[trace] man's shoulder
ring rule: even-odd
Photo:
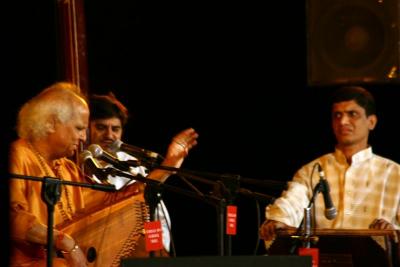
[[[13,140],[10,144],[10,148],[13,149],[21,149],[28,148],[28,144],[24,139],[18,138],[20,139]]]
[[[400,169],[400,163],[399,163],[394,160],[387,157],[375,154],[374,155],[373,157],[375,161],[378,161],[388,166],[393,166]]]
[[[9,154],[10,158],[15,158],[13,157],[22,158],[27,155],[33,153],[29,147],[27,142],[23,139],[18,139],[11,142],[11,144],[9,146]]]

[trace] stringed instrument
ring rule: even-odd
[[[144,232],[143,228],[144,222],[149,220],[148,214],[148,206],[144,203],[143,194],[139,194],[130,197],[104,208],[87,212],[84,216],[74,218],[74,221],[65,225],[58,225],[57,229],[71,235],[76,241],[86,256],[89,266],[94,267],[116,267],[120,266],[120,260],[134,255],[140,238],[143,237]]]

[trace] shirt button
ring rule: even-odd
[[[346,210],[343,212],[347,215],[351,215],[353,213],[351,211],[347,210]]]

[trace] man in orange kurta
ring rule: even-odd
[[[85,142],[89,116],[89,110],[86,101],[76,93],[77,89],[74,85],[67,83],[56,83],[39,94],[26,103],[19,112],[17,130],[20,138],[11,145],[10,152],[10,173],[15,174],[39,177],[56,177],[65,181],[88,182],[74,162],[68,159],[76,152],[80,142]],[[47,221],[47,207],[41,196],[42,183],[37,181],[17,179],[10,179],[10,199],[11,209],[10,214],[12,255],[11,256],[11,266],[46,266]],[[111,204],[122,198],[137,193],[137,187],[121,192],[104,192],[78,187],[61,185],[61,200],[55,205],[54,222],[55,226],[73,221],[75,217],[88,211],[97,206],[103,207]],[[69,235],[55,228],[54,232],[55,250],[61,252],[61,257],[54,258],[53,266],[69,266],[78,267],[87,266],[86,257],[76,241]]]

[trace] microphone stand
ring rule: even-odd
[[[195,192],[190,191],[166,184],[158,181],[146,178],[139,174],[135,176],[123,171],[118,170],[113,168],[107,168],[108,174],[115,176],[120,176],[125,177],[132,180],[137,180],[141,182],[146,183],[145,198],[148,203],[150,207],[150,216],[152,217],[154,213],[156,205],[157,205],[161,188],[164,189],[193,198],[198,199],[202,201],[212,205],[217,205],[214,203],[221,203],[222,206],[226,201],[222,197],[217,194],[213,194],[209,195],[204,194],[198,190],[195,190]],[[219,230],[218,240],[219,248],[219,252],[223,257],[224,249],[223,230]],[[215,189],[220,186],[217,182],[213,182],[197,177],[196,180],[204,183],[213,185]],[[223,222],[224,216],[220,215],[218,218],[218,222],[219,227],[224,226]],[[165,168],[176,173],[181,172],[176,168],[163,166],[162,168],[166,167]]]
[[[144,166],[149,169],[160,169],[165,170],[184,177],[204,183],[210,184],[214,184],[222,180],[225,184],[231,180],[236,180],[240,184],[233,188],[230,188],[229,183],[226,187],[236,191],[235,193],[250,197],[256,200],[268,203],[275,201],[275,197],[261,193],[252,191],[248,189],[238,187],[242,183],[251,184],[259,187],[261,186],[265,186],[282,189],[286,186],[285,182],[266,180],[261,181],[257,179],[245,178],[235,174],[219,174],[207,172],[202,172],[185,169],[166,166],[157,164],[154,159],[143,159],[139,160],[133,160],[125,161],[133,167]]]
[[[53,237],[54,215],[54,206],[59,200],[61,196],[60,187],[60,183],[56,179],[49,177],[44,177],[41,190],[41,196],[47,206],[48,215],[47,236],[47,266],[52,266],[53,254]]]
[[[235,193],[243,195],[254,199],[262,202],[269,203],[275,201],[275,197],[240,187],[241,184],[245,184],[254,185],[258,187],[266,187],[271,188],[282,189],[286,186],[285,182],[274,181],[268,180],[261,180],[241,177],[240,175],[234,174],[219,174],[207,172],[202,172],[185,169],[181,168],[177,168],[161,165],[156,165],[154,160],[147,160],[143,161],[138,161],[144,166],[150,169],[152,168],[166,170],[178,175],[186,177],[190,179],[199,181],[205,183],[205,181],[212,181],[210,183],[221,181],[225,184],[228,189],[236,191]],[[236,180],[238,184],[236,187],[233,187],[229,184],[231,180]]]
[[[155,183],[151,185],[153,186],[146,186],[144,193],[144,197],[146,201],[146,202],[149,206],[149,211],[150,221],[155,221],[155,216],[156,208],[158,204],[160,201],[161,195],[161,191],[160,184]],[[155,253],[154,251],[150,251],[150,257],[155,257]]]
[[[229,202],[224,198],[228,196],[227,193],[226,187],[220,182],[206,180],[199,177],[195,177],[196,180],[204,183],[214,185],[214,191],[210,195],[206,195],[197,190],[196,189],[194,194],[193,192],[162,183],[155,180],[145,178],[140,175],[134,176],[125,172],[115,169],[111,175],[123,176],[133,180],[138,180],[142,182],[146,183],[145,197],[151,207],[150,209],[151,214],[154,214],[155,206],[157,202],[152,199],[160,197],[158,195],[160,188],[166,189],[170,191],[188,196],[194,198],[199,199],[207,203],[212,205],[217,206],[218,215],[217,219],[218,223],[218,244],[219,254],[223,257],[226,253],[230,254],[230,252],[227,252],[224,245],[230,243],[224,240],[224,235],[225,223],[224,225],[226,203]],[[173,172],[177,174],[181,174],[180,169],[172,167],[163,166],[159,166],[160,169],[165,169]]]
[[[304,217],[297,230],[297,234],[291,238],[295,239],[294,240],[293,244],[290,250],[290,254],[294,254],[295,250],[298,245],[296,241],[299,240],[302,242],[302,247],[306,248],[310,248],[311,242],[315,243],[319,241],[317,236],[312,236],[312,234],[314,227],[312,216],[313,214],[312,210],[314,206],[315,200],[316,195],[324,190],[323,185],[319,180],[317,185],[314,187],[312,196],[307,207],[304,210]]]
[[[241,181],[242,179],[240,175],[218,175],[214,174],[214,177],[218,177],[217,184],[216,196],[220,198],[221,200],[217,206],[218,218],[217,222],[219,226],[218,229],[220,256],[232,256],[232,235],[227,235],[223,232],[226,230],[226,210],[228,205],[232,205],[234,201],[239,194],[258,200],[266,201],[268,203],[272,202],[276,199],[274,197],[252,191],[244,188],[240,188]],[[193,171],[188,172],[184,170],[179,172],[193,179],[198,179],[198,176],[193,175]],[[209,178],[210,177],[210,173],[208,173]]]
[[[111,175],[123,176],[133,180],[138,180],[148,184],[150,187],[146,187],[147,194],[144,195],[150,206],[151,213],[150,216],[152,216],[156,206],[158,202],[157,197],[159,197],[159,188],[162,187],[174,192],[186,195],[190,197],[195,197],[207,202],[215,206],[217,210],[218,240],[218,253],[222,256],[231,255],[231,249],[232,243],[230,235],[226,236],[224,232],[226,225],[225,221],[226,213],[226,206],[232,204],[238,193],[241,194],[252,197],[255,199],[271,202],[276,198],[259,193],[255,193],[247,189],[240,188],[241,177],[238,175],[219,175],[208,173],[203,173],[172,167],[161,165],[159,165],[155,159],[141,158],[143,159],[127,161],[125,162],[133,167],[144,166],[148,169],[160,169],[165,170],[177,175],[193,189],[198,194],[194,195],[188,191],[180,189],[146,178],[137,176],[133,176],[127,173],[114,169],[117,173]],[[208,184],[213,186],[214,190],[212,190],[211,196],[207,196],[202,193],[192,184],[185,179],[187,178],[198,181],[202,183]],[[217,177],[218,179],[213,178],[214,182],[199,176],[213,177]],[[276,185],[280,182],[271,181],[270,183]],[[249,182],[254,182],[254,180],[250,181],[252,179],[248,179]]]
[[[53,238],[54,216],[54,206],[59,200],[61,196],[61,185],[66,185],[84,187],[90,188],[95,190],[108,191],[115,191],[115,187],[112,185],[108,185],[92,184],[77,182],[68,181],[64,181],[58,178],[48,177],[37,177],[24,175],[14,174],[10,174],[10,178],[37,181],[42,182],[41,192],[41,196],[43,200],[46,204],[48,213],[47,232],[47,252],[46,267],[52,267],[53,259],[53,245],[54,241]]]
[[[211,180],[200,177],[203,173],[172,167],[161,165],[156,165],[154,161],[145,161],[141,163],[149,169],[153,168],[165,170],[184,177],[204,183],[213,185],[214,189],[211,194],[213,199],[212,204],[217,208],[217,222],[218,252],[220,256],[230,256],[232,249],[232,239],[231,235],[225,235],[224,231],[226,228],[226,210],[227,206],[233,204],[234,200],[239,193],[249,197],[259,200],[267,201],[268,203],[274,201],[275,197],[253,192],[251,190],[240,188],[241,177],[238,175],[220,175],[208,173],[204,173],[204,176],[211,177],[218,177]],[[273,182],[275,185],[279,182]],[[194,187],[191,183],[190,186]]]
[[[226,209],[228,205],[232,205],[237,194],[240,185],[239,176],[231,178],[232,177],[222,177],[221,181],[217,183],[219,185],[218,190],[219,188],[219,193],[221,197],[221,201],[217,207],[218,213],[218,223],[219,227],[218,228],[220,240],[221,244],[220,243],[221,256],[232,256],[232,235],[224,235],[224,230],[226,226]]]

